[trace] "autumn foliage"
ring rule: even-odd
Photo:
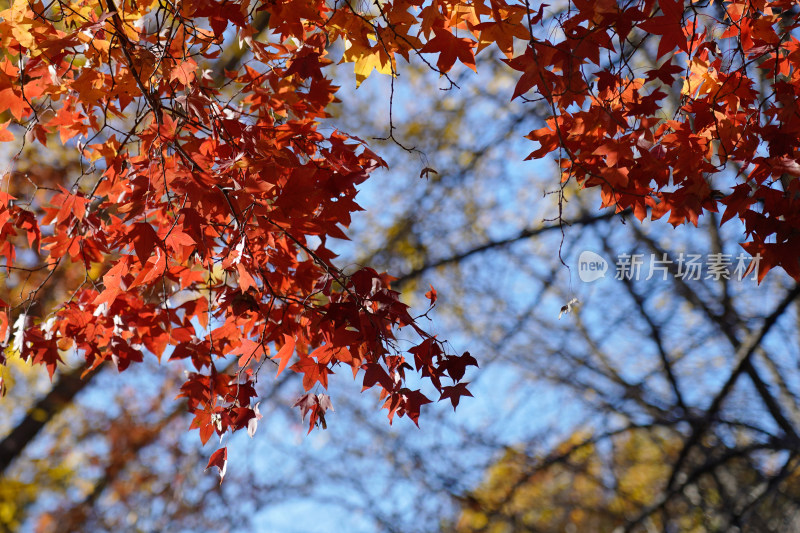
[[[30,2],[14,0],[0,14],[0,137],[16,152],[0,193],[0,252],[7,278],[0,307],[0,337],[9,349],[54,373],[65,351],[75,350],[86,358],[88,373],[108,361],[121,371],[150,354],[194,366],[181,389],[204,443],[213,435],[253,427],[258,417],[254,383],[264,368],[301,374],[305,393],[296,404],[315,428],[333,405],[323,392],[333,371],[349,367],[366,389],[377,387],[387,413],[417,420],[428,396],[405,381],[415,371],[455,407],[469,392],[462,380],[473,356],[449,353],[445,344],[420,326],[391,286],[392,277],[367,268],[348,273],[336,267],[328,239],[346,237],[358,186],[385,163],[359,139],[329,127],[329,110],[338,88],[327,73],[334,61],[353,63],[357,84],[376,71],[391,76],[415,56],[455,87],[449,73],[460,64],[476,70],[475,54],[499,53],[519,80],[510,97],[546,102],[552,116],[527,137],[538,144],[529,157],[557,155],[564,181],[601,189],[604,205],[678,225],[724,205],[723,222],[737,216],[745,222],[748,252],[762,255],[760,275],[777,265],[800,280],[797,99],[800,94],[798,18],[794,1],[719,2],[700,7],[667,0],[618,3],[607,0],[535,5],[498,0],[354,3],[313,0],[143,2],[128,0]],[[36,182],[14,169],[34,143],[71,149],[81,163],[73,174]],[[46,306],[40,294],[57,279],[64,297]],[[665,110],[665,97],[680,90],[680,106]],[[221,449],[210,461],[224,471],[227,452]],[[225,59],[231,47],[240,47],[242,63]]]

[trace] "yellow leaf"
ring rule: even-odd
[[[11,34],[17,41],[22,46],[29,49],[34,47],[35,43],[34,37],[30,31],[33,25],[33,20],[26,0],[15,0],[12,5],[11,9],[3,12],[3,17],[10,21],[12,26]]]
[[[707,94],[718,89],[719,85],[718,79],[715,70],[705,61],[695,57],[691,62],[689,75],[685,78],[681,94],[693,96],[699,89],[699,94]]]
[[[32,26],[29,24],[22,24],[17,26],[12,29],[12,34],[16,39],[20,45],[27,49],[30,49],[34,47],[35,41],[34,36],[27,30]]]
[[[358,87],[372,73],[373,69],[382,74],[394,75],[395,67],[393,61],[379,44],[372,48],[362,48],[349,42],[350,47],[345,51],[342,62],[355,62],[354,69],[356,77],[356,86]]]

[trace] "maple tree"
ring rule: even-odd
[[[327,28],[314,28],[336,11],[323,5],[252,6],[115,4],[112,0],[101,6],[82,2],[47,5],[17,1],[1,13],[4,50],[2,109],[26,129],[22,143],[59,141],[75,148],[86,168],[55,188],[37,182],[27,191],[21,174],[7,173],[2,198],[3,269],[21,275],[7,289],[22,292],[2,304],[1,336],[24,359],[46,366],[52,377],[65,350],[76,349],[87,359],[86,375],[108,360],[120,371],[143,359],[145,351],[174,360],[190,360],[195,368],[181,388],[203,443],[213,435],[256,425],[254,380],[271,354],[279,376],[287,367],[303,375],[304,389],[326,388],[332,368],[342,365],[365,371],[364,389],[378,385],[389,415],[409,416],[416,424],[421,406],[431,401],[421,392],[406,387],[405,372],[412,369],[396,346],[395,328],[410,327],[423,339],[412,351],[418,369],[448,399],[468,392],[441,384],[446,377],[457,384],[474,358],[445,353],[444,344],[419,327],[390,286],[391,278],[366,267],[348,276],[334,266],[328,238],[346,238],[340,227],[349,225],[357,185],[383,162],[361,142],[337,131],[324,134],[316,128],[337,88],[323,74],[326,41],[360,18],[356,12],[345,12]],[[227,79],[215,79],[197,63],[217,58],[229,25],[251,49],[252,57],[240,72],[225,72]],[[64,263],[82,264],[86,276],[53,308],[37,309],[37,295]],[[331,402],[325,395],[306,395],[298,404],[309,417],[309,431],[321,421]],[[253,16],[267,11],[275,41],[253,41]],[[214,360],[227,356],[238,358],[238,371],[231,375],[220,374]],[[33,264],[18,255],[26,247],[44,260]],[[209,462],[224,471],[223,448]],[[16,140],[6,121],[1,140]]]
[[[557,154],[563,182],[601,190],[602,205],[680,224],[725,205],[724,222],[736,216],[744,221],[748,253],[761,255],[760,277],[777,265],[799,280],[797,235],[797,61],[797,14],[790,0],[691,5],[666,0],[574,2],[552,8],[500,1],[448,2],[397,1],[368,7],[309,0],[227,3],[208,1],[165,3],[59,1],[51,3],[14,0],[0,13],[3,54],[0,81],[1,140],[26,145],[58,142],[77,151],[81,170],[57,183],[31,183],[13,169],[5,175],[0,199],[3,269],[10,274],[0,310],[0,336],[11,350],[53,374],[66,349],[82,353],[90,373],[107,361],[122,371],[148,353],[191,362],[195,369],[180,388],[204,443],[213,435],[255,426],[255,381],[266,361],[301,374],[306,395],[297,401],[312,430],[332,404],[321,392],[336,367],[350,366],[366,388],[378,387],[389,416],[407,416],[416,422],[428,396],[406,384],[406,371],[417,370],[454,407],[468,391],[462,381],[465,367],[478,364],[469,354],[449,354],[444,343],[420,327],[391,286],[392,277],[365,267],[350,275],[335,266],[328,239],[343,238],[355,210],[357,187],[385,163],[357,137],[321,128],[338,89],[326,74],[336,42],[345,47],[340,60],[353,63],[357,83],[374,71],[396,76],[399,60],[416,56],[455,86],[449,74],[458,63],[476,71],[475,55],[495,46],[518,77],[511,98],[544,102],[551,115],[545,126],[527,134],[540,145],[529,157]],[[81,265],[85,275],[66,288],[63,300],[49,307],[38,301],[39,292],[68,264]],[[213,75],[225,45],[235,40],[248,49],[246,63]],[[666,118],[661,105],[679,80],[683,85],[672,118]],[[419,338],[410,349],[400,350],[397,329],[413,330]],[[235,358],[239,367],[230,376],[219,370],[216,359]],[[210,462],[225,471],[224,448]]]

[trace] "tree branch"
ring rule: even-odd
[[[61,373],[60,377],[52,389],[29,410],[24,418],[0,443],[0,476],[17,456],[18,457],[29,443],[35,438],[43,427],[72,401],[75,396],[89,384],[99,372],[91,372],[84,378],[80,378],[86,367],[82,366],[67,373]]]
[[[778,406],[777,414],[773,412],[774,404],[774,398],[769,394],[764,395],[762,390],[765,386],[756,373],[751,360],[764,338],[793,301],[800,296],[800,283],[790,290],[770,315],[764,320],[760,329],[749,335],[736,351],[736,366],[699,421],[693,425],[693,431],[680,453],[669,479],[667,486],[673,488],[681,468],[687,457],[690,450],[700,439],[719,410],[736,383],[741,374],[746,372],[754,377],[753,381],[775,420],[793,440],[798,437],[791,426],[784,428],[782,422],[786,422]]]
[[[449,257],[430,262],[405,274],[400,276],[393,282],[393,286],[399,287],[429,270],[459,262],[469,257],[492,249],[504,247],[525,239],[553,231],[561,231],[564,226],[588,226],[600,222],[610,220],[617,216],[625,217],[632,211],[626,210],[619,213],[609,212],[599,215],[586,215],[571,222],[561,222],[544,226],[523,229],[515,236],[485,243],[476,247]]]

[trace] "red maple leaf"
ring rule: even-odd
[[[476,46],[476,42],[470,39],[455,37],[441,22],[433,28],[435,37],[427,42],[420,50],[420,53],[440,53],[439,57],[437,61],[437,66],[441,73],[446,73],[451,69],[457,59],[470,68],[477,72],[474,56],[472,49]]]
[[[673,64],[671,59],[666,61],[657,69],[647,71],[645,74],[648,81],[656,79],[662,81],[665,85],[670,86],[675,80],[675,75],[680,74],[686,70],[685,67]]]
[[[428,285],[430,286],[430,291],[426,292],[425,297],[429,299],[431,307],[434,305],[437,299],[437,292],[432,285]]]
[[[685,5],[682,0],[658,0],[663,14],[649,19],[639,25],[640,30],[653,34],[662,36],[659,44],[657,56],[659,58],[671,52],[676,48],[688,53],[689,51],[687,39],[684,34],[682,21]]]
[[[473,396],[467,389],[468,381],[463,383],[459,383],[453,386],[444,386],[440,397],[440,401],[446,398],[449,398],[455,410],[459,403],[462,396],[467,396],[471,397]]]
[[[293,354],[295,346],[295,342],[294,338],[288,335],[284,335],[284,344],[278,352],[273,358],[280,360],[276,377],[280,375],[286,367]]]
[[[219,472],[220,478],[220,485],[224,478],[226,472],[227,466],[227,447],[223,447],[214,452],[210,458],[206,469],[213,467],[217,467]]]

